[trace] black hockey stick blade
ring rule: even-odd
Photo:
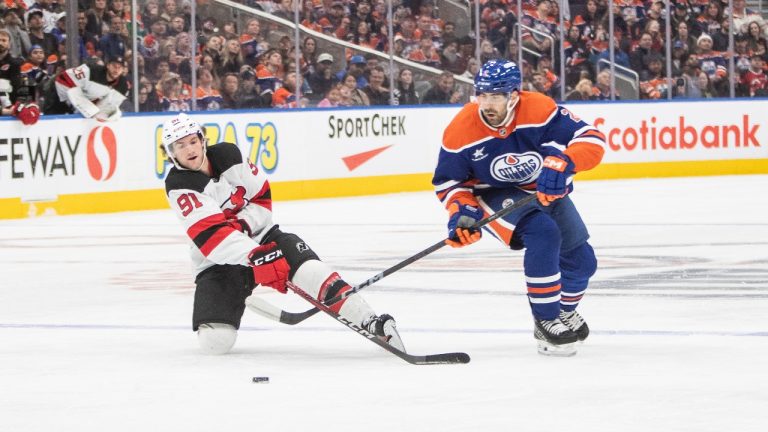
[[[469,363],[470,359],[469,355],[461,352],[424,355],[411,355],[394,347],[357,325],[351,322],[332,310],[327,306],[315,299],[301,288],[288,281],[287,287],[294,292],[312,304],[319,310],[321,310],[332,317],[336,320],[357,333],[398,357],[411,364],[420,365],[447,364],[464,364]]]
[[[330,306],[356,293],[382,279],[446,246],[445,239],[444,239],[383,271],[340,295],[325,302],[325,305]],[[536,199],[536,193],[532,194],[521,199],[472,225],[471,229],[478,229],[497,219],[502,217],[528,204]],[[282,310],[279,313],[279,322],[290,325],[295,325],[315,315],[320,310],[316,308],[312,308],[302,312],[290,312]],[[253,303],[259,303],[263,306],[253,306],[259,309],[275,308],[268,306],[262,299],[258,299]],[[278,316],[275,313],[273,319]]]

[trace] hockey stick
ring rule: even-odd
[[[349,328],[386,350],[399,357],[409,363],[419,365],[444,364],[465,364],[469,362],[470,358],[468,354],[461,352],[424,355],[412,355],[398,349],[385,342],[375,335],[348,320],[332,310],[327,306],[317,300],[305,291],[291,282],[287,282],[287,287],[292,291],[297,294],[316,307],[314,310],[321,310]]]
[[[316,307],[302,312],[294,313],[283,310],[255,296],[250,296],[248,303],[249,309],[267,318],[289,325],[295,325],[314,315],[320,310]],[[447,244],[444,239],[389,268],[388,268],[340,295],[325,302],[325,306],[330,306],[356,293],[380,280],[442,248]],[[508,214],[517,209],[521,208],[536,199],[535,193],[517,201],[476,223],[470,227],[476,229],[483,227],[491,222]]]

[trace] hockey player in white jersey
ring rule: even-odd
[[[44,114],[62,114],[77,111],[87,118],[93,118],[100,121],[116,121],[123,115],[120,106],[126,99],[127,88],[120,88],[116,84],[125,82],[121,77],[123,67],[121,63],[122,59],[109,60],[106,66],[84,64],[61,72],[55,78],[54,87],[47,92],[44,107]],[[92,68],[98,68],[101,73],[104,83],[96,82]]]
[[[167,197],[172,208],[183,225],[191,243],[191,257],[195,268],[196,282],[193,316],[193,330],[197,332],[200,345],[204,352],[218,354],[227,353],[234,344],[246,302],[256,284],[273,288],[282,293],[287,293],[286,283],[290,281],[321,301],[333,298],[352,288],[338,274],[318,258],[317,254],[297,235],[281,231],[272,219],[272,206],[269,182],[263,172],[243,158],[239,148],[229,142],[208,146],[201,126],[186,114],[182,113],[164,124],[162,134],[163,148],[174,165],[165,180]],[[403,345],[391,315],[377,315],[360,295],[356,294],[332,305],[331,309],[402,351]]]

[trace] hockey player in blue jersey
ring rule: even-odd
[[[433,182],[438,197],[449,212],[449,246],[462,247],[480,240],[481,232],[467,229],[477,221],[530,194],[536,193],[538,200],[487,225],[484,229],[512,250],[524,249],[524,268],[528,298],[534,320],[534,335],[540,354],[566,356],[575,354],[575,342],[587,339],[589,328],[576,309],[597,266],[595,254],[588,242],[588,232],[568,193],[573,190],[572,180],[575,173],[592,169],[599,164],[604,153],[605,141],[602,133],[544,95],[521,90],[521,71],[515,63],[507,60],[490,60],[483,65],[475,79],[476,102],[467,103],[445,130]]]

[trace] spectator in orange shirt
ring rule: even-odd
[[[542,55],[539,59],[536,67],[536,71],[541,73],[545,79],[545,87],[548,94],[558,96],[559,94],[559,88],[560,82],[559,78],[552,70],[552,58],[548,55]]]
[[[272,107],[279,108],[294,108],[297,106],[295,93],[297,85],[296,73],[292,71],[286,74],[282,87],[281,87],[274,91],[272,98]]]
[[[441,66],[440,57],[436,51],[431,36],[425,35],[421,37],[419,44],[419,49],[411,51],[408,56],[409,60],[429,66],[437,68]]]
[[[261,57],[261,63],[256,67],[257,79],[257,85],[261,88],[262,93],[268,91],[274,92],[283,85],[281,81],[282,71],[282,56],[277,49],[272,48],[266,51]]]

